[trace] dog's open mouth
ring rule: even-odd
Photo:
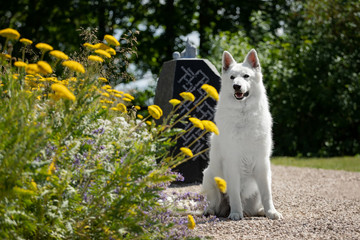
[[[248,91],[244,93],[243,93],[239,91],[235,91],[234,96],[237,100],[241,100],[249,95],[249,91]]]

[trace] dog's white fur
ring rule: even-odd
[[[230,213],[227,217],[233,220],[242,219],[244,215],[249,216],[265,216],[271,219],[281,219],[282,215],[276,210],[273,204],[271,189],[271,180],[270,157],[272,149],[272,119],[269,109],[266,91],[262,81],[262,76],[260,64],[256,51],[252,49],[247,55],[243,63],[237,63],[227,50],[223,54],[222,84],[215,117],[215,121],[219,129],[220,135],[211,135],[210,163],[204,171],[203,184],[203,190],[210,204],[205,211],[204,215],[227,215],[230,205]],[[216,176],[223,178],[227,183],[227,194],[221,194],[214,180]]]

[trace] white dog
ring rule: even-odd
[[[207,197],[209,204],[204,214],[208,215],[227,216],[233,220],[242,219],[244,215],[249,216],[265,216],[271,219],[281,219],[282,215],[276,210],[273,204],[271,189],[271,180],[270,157],[272,149],[272,119],[269,109],[266,91],[262,81],[262,76],[260,64],[256,52],[253,48],[247,55],[243,63],[237,63],[229,52],[224,51],[222,62],[222,83],[219,100],[215,116],[215,121],[219,129],[220,134],[211,136],[210,162],[208,167],[204,170],[203,185],[203,190]],[[227,183],[227,194],[221,194],[214,180],[216,176],[223,178]]]

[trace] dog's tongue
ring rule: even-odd
[[[244,94],[240,92],[236,92],[235,95],[237,98],[242,98]]]

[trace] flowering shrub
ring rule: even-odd
[[[194,100],[191,93],[183,93],[184,101],[172,99],[173,111],[164,121],[164,125],[156,125],[154,119],[160,119],[164,112],[156,105],[149,106],[146,117],[136,113],[141,107],[131,105],[134,98],[131,94],[116,90],[107,84],[106,71],[102,66],[110,62],[121,46],[117,40],[108,34],[105,38],[107,43],[85,43],[86,53],[82,59],[75,59],[45,43],[39,43],[35,45],[41,55],[36,63],[29,63],[23,56],[19,59],[12,56],[11,48],[7,48],[7,44],[23,44],[23,48],[32,48],[32,40],[21,38],[15,29],[0,30],[0,36],[7,38],[1,55],[0,106],[0,239],[164,239],[170,236],[175,237],[178,226],[164,218],[169,212],[168,205],[162,203],[162,192],[170,182],[180,178],[178,174],[171,172],[173,167],[201,153],[192,153],[190,146],[186,146],[175,156],[171,155],[170,150],[178,136],[184,133],[179,130],[173,129],[174,123],[185,118],[176,116],[176,110],[185,101]],[[201,127],[206,131],[217,131],[216,125],[207,123],[210,127]],[[194,219],[189,216],[190,224],[186,220],[182,226],[195,227]],[[195,128],[203,126],[199,119],[191,118]],[[58,77],[55,70],[60,68],[62,73]],[[211,92],[209,96],[214,97],[217,93]]]

